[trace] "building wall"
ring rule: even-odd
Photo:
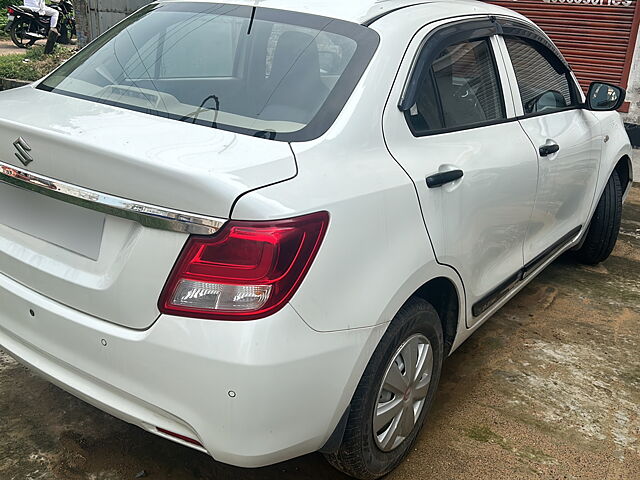
[[[75,14],[78,46],[83,47],[90,41],[91,37],[88,18],[88,7],[87,0],[73,0]]]
[[[142,6],[151,2],[151,0],[74,0],[78,33],[78,44],[82,47],[108,29]]]
[[[629,78],[629,82],[627,90],[627,99],[630,103],[629,113],[624,115],[625,122],[633,124],[640,125],[640,41],[636,41],[634,52],[632,65]]]

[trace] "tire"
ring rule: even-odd
[[[20,36],[21,32],[28,31],[31,24],[30,20],[26,18],[21,18],[16,20],[15,20],[11,27],[10,31],[10,35],[13,42],[17,47],[22,48],[29,48],[35,43],[35,39],[29,38],[25,39]]]
[[[73,28],[71,24],[66,21],[62,21],[60,25],[60,34],[57,40],[58,44],[67,45],[71,44],[71,42],[73,35]]]
[[[396,468],[407,455],[415,441],[434,399],[442,369],[444,344],[441,322],[434,308],[426,301],[414,298],[409,300],[396,315],[369,362],[353,397],[345,431],[340,447],[335,453],[325,453],[325,457],[333,467],[350,476],[363,480],[372,480],[383,476]],[[389,391],[382,389],[383,380],[387,377],[387,372],[394,368],[401,372],[403,367],[397,367],[396,359],[400,348],[408,341],[416,341],[416,339],[428,340],[432,350],[433,366],[429,384],[420,388],[421,394],[415,393],[416,397],[427,393],[413,428],[408,435],[400,435],[393,441],[398,443],[388,443],[386,450],[381,445],[380,435],[386,439],[385,432],[389,432],[397,417],[392,420],[387,430],[385,426],[374,433],[374,415],[383,399],[390,395]],[[402,396],[394,395],[387,405],[398,401],[403,407],[409,405],[412,413],[417,407],[412,393]],[[424,346],[415,356],[418,366],[425,350]],[[411,413],[407,417],[409,426],[415,417]],[[427,379],[418,373],[418,378]],[[379,419],[379,424],[387,421]],[[410,375],[404,366],[405,374]],[[426,381],[417,383],[424,385]],[[424,365],[429,360],[423,360]],[[402,359],[404,364],[404,353]]]
[[[608,182],[591,221],[584,243],[576,253],[576,256],[579,262],[590,265],[594,265],[604,261],[610,256],[616,244],[621,224],[622,210],[622,186],[617,172],[614,172]]]
[[[57,39],[60,36],[53,31],[51,29],[48,33],[47,40],[44,51],[45,54],[50,54],[54,51]]]

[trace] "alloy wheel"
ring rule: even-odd
[[[412,336],[401,345],[396,352],[386,371],[379,393],[373,420],[373,434],[378,448],[385,452],[390,452],[399,447],[402,443],[412,432],[424,407],[433,372],[434,359],[432,346],[429,341],[424,335],[417,334]]]

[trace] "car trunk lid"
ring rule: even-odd
[[[114,323],[137,329],[148,328],[158,316],[157,299],[190,230],[201,234],[215,230],[229,217],[234,201],[245,192],[293,177],[296,173],[295,160],[288,144],[240,135],[202,126],[193,125],[41,91],[28,87],[1,94],[3,109],[0,113],[0,160],[16,177],[18,185],[29,179],[35,192],[0,183],[0,272],[40,293],[81,311]],[[136,221],[136,215],[149,207],[161,207],[160,212],[169,211],[182,226],[184,218],[209,221],[210,229],[166,228],[153,208],[144,217],[151,221]],[[133,205],[134,216],[120,215],[116,210],[85,208],[100,200],[125,200]],[[52,181],[74,188],[81,201],[68,203],[60,188],[51,186]],[[39,193],[46,190],[60,196],[55,198]]]

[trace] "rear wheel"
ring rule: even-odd
[[[26,18],[21,18],[15,20],[11,28],[10,33],[11,38],[14,44],[20,48],[26,48],[31,47],[35,43],[36,39],[28,37],[28,35],[31,24],[30,20]]]
[[[443,361],[443,332],[438,314],[430,304],[420,299],[411,299],[400,311],[393,320],[370,361],[354,395],[343,440],[337,452],[324,455],[335,468],[353,477],[364,480],[376,479],[390,472],[404,459],[415,441],[433,401],[439,380]]]
[[[622,188],[619,176],[615,171],[610,178],[606,186],[590,224],[584,243],[576,253],[577,258],[580,262],[591,265],[597,264],[607,259],[611,254],[616,244],[621,224],[622,208]]]

